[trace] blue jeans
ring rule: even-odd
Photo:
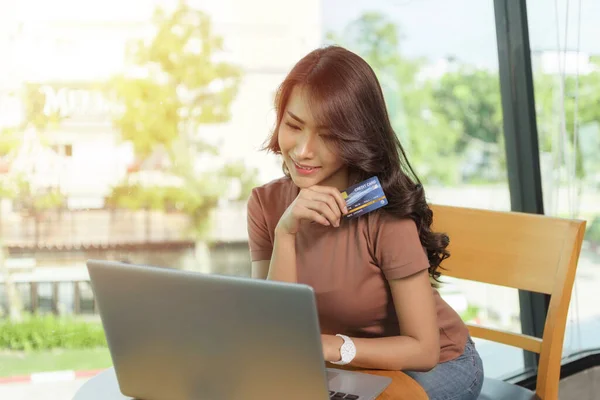
[[[439,364],[431,370],[426,372],[403,371],[414,379],[424,388],[428,395],[430,400],[476,400],[482,388],[484,375],[482,361],[471,338],[469,336],[463,354],[455,359]]]

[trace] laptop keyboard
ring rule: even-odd
[[[343,393],[341,392],[329,391],[330,397],[330,399],[343,399],[354,400],[359,399],[359,396],[358,395]]]

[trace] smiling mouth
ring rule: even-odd
[[[297,169],[307,172],[312,172],[317,170],[321,167],[315,167],[302,165],[298,163],[294,160],[292,158],[292,161]]]

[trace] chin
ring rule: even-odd
[[[315,177],[307,177],[299,176],[296,174],[291,173],[290,177],[296,186],[301,189],[307,188],[312,186],[317,185],[321,182],[321,180]]]

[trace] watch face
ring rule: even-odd
[[[337,362],[333,362],[335,364],[345,365],[351,362],[354,358],[356,354],[356,348],[352,340],[348,337],[344,335],[338,334],[337,336],[341,337],[345,341],[340,348],[341,361]]]
[[[342,360],[349,362],[355,357],[356,353],[356,349],[353,343],[351,342],[345,342],[342,346],[340,350],[341,356],[342,356]]]

